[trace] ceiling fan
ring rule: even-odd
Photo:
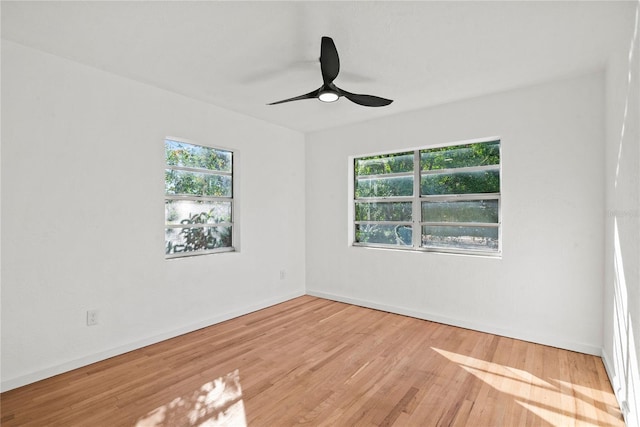
[[[357,104],[370,107],[379,107],[388,105],[394,101],[371,95],[354,94],[337,87],[333,82],[339,74],[340,66],[337,50],[333,41],[330,37],[323,36],[321,40],[320,64],[324,84],[319,88],[306,94],[274,102],[267,105],[274,105],[292,101],[316,98],[324,102],[332,102],[336,101],[343,96]]]

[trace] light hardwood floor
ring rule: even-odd
[[[302,424],[312,426],[566,426],[574,425],[617,426],[624,425],[601,360],[596,357],[312,297],[303,297],[8,392],[1,394],[2,426],[251,426],[288,426]]]

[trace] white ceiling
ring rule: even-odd
[[[17,2],[1,1],[3,38],[276,124],[306,133],[462,99],[603,68],[610,50],[621,40],[621,24],[634,12],[636,2],[607,1],[531,2],[382,2],[237,2],[120,1],[110,2]],[[333,105],[307,100],[267,107],[267,103],[309,92],[322,85],[319,63],[320,39],[324,34],[333,37],[340,56],[341,72],[334,83],[350,92],[370,94],[395,99],[389,107],[373,108],[358,106],[343,98]]]

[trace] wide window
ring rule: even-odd
[[[500,253],[500,140],[491,140],[354,158],[354,245],[365,246],[393,247],[430,251],[494,254]]]
[[[165,139],[165,253],[167,258],[213,253],[233,250],[233,152],[226,150],[198,145],[174,139]]]

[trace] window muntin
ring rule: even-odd
[[[500,254],[500,141],[496,139],[374,156],[354,158],[354,245],[393,247],[408,249],[467,253]]]
[[[165,139],[165,257],[170,258],[228,251],[234,250],[233,245],[233,152],[222,149],[202,146],[173,139]]]

